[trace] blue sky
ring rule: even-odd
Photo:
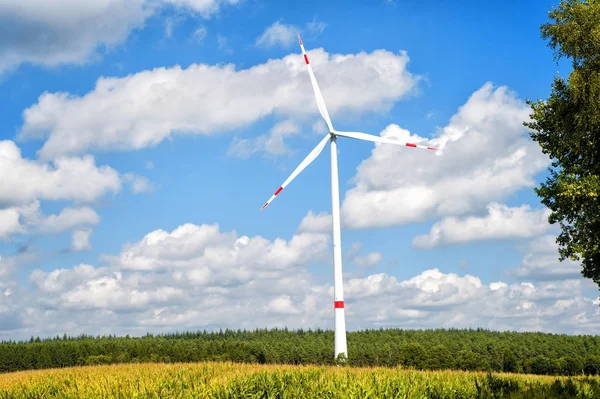
[[[329,153],[326,149],[263,213],[259,209],[326,132],[316,106],[295,34],[301,33],[336,128],[411,140],[442,149],[437,153],[338,139],[348,328],[478,326],[495,329],[536,330],[572,333],[593,332],[598,322],[595,286],[581,278],[575,262],[558,263],[554,239],[557,229],[546,224],[547,213],[531,188],[543,180],[548,162],[520,124],[529,115],[524,100],[547,97],[553,75],[569,73],[566,62],[557,66],[538,31],[553,3],[533,0],[508,7],[505,2],[412,2],[406,1],[273,3],[249,0],[178,0],[92,1],[85,5],[68,0],[51,12],[42,12],[36,0],[28,0],[20,8],[0,1],[0,19],[10,38],[0,44],[0,94],[3,177],[0,217],[5,227],[0,232],[0,338],[69,333],[143,333],[197,328],[287,326],[332,328]]]

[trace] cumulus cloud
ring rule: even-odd
[[[138,241],[124,246],[120,254],[105,257],[106,266],[79,265],[69,269],[36,270],[30,274],[28,295],[19,295],[26,287],[0,286],[11,302],[4,314],[28,314],[7,333],[0,331],[0,337],[37,334],[52,335],[59,333],[132,334],[190,329],[247,328],[285,326],[292,328],[330,328],[333,316],[333,288],[330,282],[321,285],[307,269],[310,264],[328,262],[331,255],[329,234],[297,231],[289,240],[244,236],[234,231],[224,232],[216,225],[184,224],[171,231],[157,230],[150,232]],[[403,281],[386,273],[371,274],[363,278],[353,278],[345,280],[345,299],[349,329],[389,327],[414,328],[451,327],[481,327],[499,330],[593,333],[600,325],[600,313],[593,299],[584,295],[582,279],[565,278],[559,282],[530,280],[521,280],[514,283],[499,281],[485,282],[475,275],[448,273],[433,267]],[[540,241],[534,241],[532,249],[547,245]],[[355,244],[353,256],[361,247]]]
[[[119,174],[113,169],[107,166],[96,167],[94,158],[88,155],[81,157],[61,157],[48,164],[25,159],[21,155],[20,149],[10,140],[0,141],[0,206],[6,206],[28,204],[38,199],[57,200],[91,201],[109,192],[119,192],[121,184]]]
[[[307,32],[314,37],[320,35],[328,25],[323,22],[314,20],[306,24],[304,28],[299,27],[291,24],[287,24],[277,21],[265,29],[265,30],[256,40],[256,45],[264,47],[272,47],[279,46],[284,48],[288,48],[297,41],[297,35]]]
[[[20,221],[20,217],[19,208],[11,207],[13,208],[1,209],[0,212],[0,239],[5,239],[10,236],[14,234],[22,232],[24,228]]]
[[[545,235],[528,243],[526,252],[521,263],[516,269],[508,271],[508,275],[536,280],[558,280],[582,277],[581,272],[582,268],[580,263],[567,259],[561,262],[559,260],[558,245],[556,242],[556,237],[552,235]]]
[[[39,255],[32,251],[25,249],[12,256],[4,256],[0,255],[0,288],[14,287],[17,283],[11,279],[12,275],[20,266],[30,264],[38,260],[39,260]]]
[[[187,223],[170,232],[159,230],[149,233],[139,242],[126,246],[119,257],[106,257],[110,262],[125,270],[164,270],[187,269],[187,278],[199,284],[203,284],[246,279],[255,268],[258,273],[271,273],[304,265],[310,259],[315,259],[316,254],[323,254],[326,250],[329,237],[325,234],[315,233],[297,233],[289,242],[279,239],[271,241],[261,237],[238,236],[235,232],[221,233],[218,225],[196,225]]]
[[[332,229],[332,219],[330,214],[323,212],[315,214],[311,209],[305,217],[304,217],[299,226],[298,231],[301,232],[331,233]]]
[[[454,216],[481,211],[491,202],[501,200],[519,189],[536,185],[533,177],[546,168],[550,161],[530,139],[522,122],[528,119],[528,106],[505,87],[495,87],[487,83],[473,94],[436,136],[430,139],[414,135],[396,125],[390,125],[382,132],[381,136],[430,145],[440,149],[437,154],[392,145],[376,144],[369,158],[361,163],[354,178],[355,185],[346,194],[342,207],[343,219],[350,228],[363,228],[390,226],[421,221],[440,216]]]
[[[50,216],[43,218],[37,222],[37,230],[42,233],[57,233],[66,231],[80,225],[94,225],[99,223],[100,218],[96,212],[91,208],[85,207],[72,208],[68,207],[61,210],[59,214]]]
[[[138,241],[124,246],[120,254],[104,257],[107,266],[79,265],[69,269],[34,270],[28,279],[32,287],[0,286],[11,302],[6,314],[28,314],[8,333],[0,332],[0,337],[31,334],[52,335],[59,333],[139,334],[187,329],[250,328],[262,327],[331,328],[333,314],[333,288],[331,283],[318,283],[307,267],[312,264],[327,263],[331,255],[329,234],[298,230],[289,240],[244,236],[234,231],[224,232],[216,225],[184,224],[171,231],[157,230],[148,233]],[[509,283],[501,281],[485,282],[475,275],[448,273],[433,267],[403,281],[384,272],[345,280],[345,299],[349,330],[385,327],[415,328],[452,327],[456,328],[481,327],[499,330],[593,333],[600,325],[600,313],[593,299],[585,296],[582,279],[566,277],[559,282],[530,279]],[[534,241],[530,247],[534,250],[545,249],[548,242]],[[361,249],[361,245],[352,245],[352,257]],[[29,295],[19,295],[26,288]]]
[[[132,29],[141,27],[144,21],[152,12],[149,2],[142,0],[96,0],[83,2],[76,0],[60,0],[50,10],[44,0],[23,0],[17,2],[5,1],[0,3],[0,24],[3,28],[3,39],[0,45],[0,72],[23,63],[29,63],[53,66],[69,63],[79,64],[88,61],[94,54],[98,46],[113,46],[124,41]]]
[[[92,235],[92,230],[88,228],[89,229],[81,229],[75,230],[72,234],[72,248],[71,246],[72,251],[82,251],[91,249],[90,239],[91,233]]]
[[[170,272],[161,272],[157,269],[128,271],[118,267],[96,267],[85,265],[48,272],[37,270],[31,274],[30,280],[35,289],[37,306],[43,306],[45,315],[35,306],[29,311],[41,317],[28,320],[28,328],[53,334],[65,331],[86,332],[98,327],[100,320],[110,320],[111,327],[103,326],[99,332],[143,334],[148,331],[159,332],[177,329],[283,327],[298,328],[331,327],[333,291],[331,284],[319,285],[305,269],[306,261],[291,268],[276,266],[277,261],[269,255],[262,257],[258,265],[245,269],[243,279],[225,275],[246,264],[241,257],[230,263],[240,251],[238,238],[227,243],[213,244],[208,248],[221,248],[221,256],[213,256],[210,266],[200,260],[198,274],[204,277],[190,280],[192,269],[178,265]],[[456,328],[479,327],[502,330],[591,333],[600,325],[600,314],[592,299],[585,297],[580,280],[564,280],[559,284],[550,282],[534,283],[527,281],[511,284],[499,281],[485,283],[475,276],[442,272],[438,269],[430,269],[403,281],[384,273],[348,280],[344,283],[348,329],[390,327],[413,328],[452,327]],[[166,235],[182,243],[188,241],[189,237],[176,230]],[[206,278],[219,264],[227,270],[216,279]],[[207,226],[203,226],[214,234],[226,234]],[[164,261],[172,266],[172,255],[167,255]],[[169,239],[165,237],[154,244],[160,246]],[[255,239],[246,237],[248,244]],[[61,319],[65,320],[65,325],[58,324]]]
[[[116,318],[113,330],[124,327],[125,317],[134,329],[165,329],[222,325],[235,319],[237,326],[251,326],[257,317],[267,324],[278,325],[283,321],[306,319],[306,315],[318,311],[315,299],[319,292],[325,292],[325,288],[311,285],[311,277],[305,268],[309,263],[321,261],[328,254],[329,236],[316,233],[297,233],[289,240],[280,239],[268,240],[259,236],[250,237],[231,232],[221,232],[218,225],[201,225],[185,224],[169,232],[161,230],[150,232],[139,241],[125,246],[120,255],[104,257],[110,266],[98,267],[84,264],[68,269],[59,269],[52,271],[34,270],[29,279],[36,292],[32,297],[32,312],[36,314],[44,308],[46,316],[52,313],[57,318],[69,312],[72,316],[66,323],[70,331],[86,331],[95,321],[84,321],[80,316],[84,314],[94,314],[101,318],[109,314]],[[38,323],[33,318],[29,320],[30,328],[40,329],[65,328],[53,323]]]
[[[592,299],[584,296],[581,280],[567,280],[557,284],[548,282],[536,284],[525,282],[510,284],[503,282],[492,282],[486,285],[477,277],[467,274],[462,276],[452,273],[444,273],[436,269],[430,269],[408,280],[401,281],[384,273],[348,281],[345,291],[349,319],[365,317],[362,328],[368,323],[374,326],[401,326],[407,328],[453,327],[457,328],[480,327],[501,330],[535,331],[581,333],[594,331],[600,321],[600,314]]]
[[[95,211],[88,207],[77,207],[73,208],[69,207],[63,208],[58,215],[43,216],[41,212],[39,201],[37,200],[29,204],[20,206],[16,206],[0,209],[0,239],[5,239],[18,234],[38,233],[39,234],[60,233],[82,224],[93,225],[99,223],[99,217]]]
[[[283,155],[292,152],[287,146],[284,141],[286,137],[298,134],[300,131],[300,127],[294,120],[286,120],[276,124],[268,134],[259,136],[251,139],[241,139],[236,137],[228,150],[228,154],[237,158],[246,159],[252,155],[259,152],[263,152],[270,155]]]
[[[532,210],[529,205],[523,205],[519,207],[510,207],[495,202],[487,205],[487,215],[481,217],[471,216],[462,218],[452,217],[447,217],[434,224],[428,234],[415,237],[412,242],[413,246],[420,248],[432,248],[444,245],[462,243],[473,241],[497,239],[518,238],[528,238],[540,235],[549,230],[551,226],[548,222],[549,209]]]
[[[165,4],[192,11],[206,19],[217,13],[223,5],[237,4],[238,0],[90,0],[86,1],[72,0],[61,0],[53,2],[53,8],[49,9],[46,1],[41,0],[0,1],[0,23],[3,39],[0,43],[0,73],[24,63],[29,63],[51,67],[63,64],[82,64],[99,56],[98,50],[102,48],[110,48],[124,43],[132,30],[141,28],[149,17],[162,9]]]
[[[136,149],[155,145],[170,136],[180,134],[212,135],[249,125],[269,115],[278,115],[289,118],[315,117],[318,113],[311,86],[300,54],[292,54],[280,59],[273,59],[245,70],[236,70],[233,65],[215,65],[193,64],[184,70],[178,66],[149,70],[119,78],[100,78],[92,91],[81,97],[65,93],[43,93],[37,103],[25,110],[23,115],[25,122],[19,134],[20,138],[48,138],[39,152],[41,159],[51,159],[62,155],[78,153],[91,149]],[[382,50],[348,55],[329,54],[321,48],[309,52],[330,113],[334,115],[341,112],[355,112],[385,110],[412,91],[418,79],[407,70],[408,57],[405,52],[397,54]]]

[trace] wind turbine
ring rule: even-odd
[[[311,66],[300,36],[298,34],[298,39],[308,71],[310,77],[318,108],[329,129],[328,133],[308,155],[262,207],[261,211],[267,207],[299,173],[303,171],[322,151],[328,142],[330,143],[331,155],[331,177],[332,211],[334,269],[334,310],[335,314],[334,335],[334,353],[336,360],[341,353],[347,357],[347,348],[343,292],[342,269],[341,234],[339,200],[338,166],[337,161],[337,148],[336,141],[338,137],[344,137],[378,143],[385,143],[436,151],[436,148],[411,143],[407,143],[359,132],[350,132],[338,131],[334,129],[322,95]]]

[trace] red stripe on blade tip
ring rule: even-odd
[[[308,58],[306,54],[304,54],[305,63],[308,64],[309,64],[309,62]]]
[[[298,40],[300,45],[303,45],[303,43],[301,39],[300,35],[298,35]]]
[[[437,151],[437,149],[432,147],[427,147],[428,151],[429,150]]]
[[[407,148],[408,147],[412,147],[416,148],[417,146],[416,144],[410,143],[406,143]]]
[[[268,203],[265,203],[261,209],[261,211],[265,209],[268,205],[270,203],[266,202]]]
[[[274,195],[277,196],[283,189],[283,187],[279,187],[275,192]]]
[[[334,308],[344,308],[344,301],[334,301]]]

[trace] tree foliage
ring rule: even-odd
[[[296,330],[278,329],[266,330],[260,329],[255,331],[229,330],[214,332],[190,332],[141,337],[89,336],[69,337],[65,336],[48,339],[31,338],[28,342],[0,342],[0,372],[88,365],[149,362],[166,362],[232,361],[240,363],[273,364],[305,364],[330,365],[339,363],[334,360],[333,330]],[[597,374],[600,370],[600,336],[573,336],[536,333],[496,332],[480,329],[460,330],[456,329],[414,330],[383,329],[348,332],[349,366],[366,366],[405,367],[424,370],[455,369],[500,372],[521,372],[550,375],[566,375]]]
[[[600,73],[600,0],[563,0],[549,15],[551,22],[541,25],[542,39],[549,39],[549,45],[554,51],[556,61],[562,58],[571,59],[573,72],[566,78],[555,76],[550,96],[547,100],[527,101],[532,109],[531,120],[524,124],[532,129],[531,136],[552,160],[549,177],[535,190],[542,202],[552,211],[548,221],[552,224],[559,223],[561,231],[558,237],[560,260],[570,259],[581,262],[583,276],[591,279],[600,286]]]

